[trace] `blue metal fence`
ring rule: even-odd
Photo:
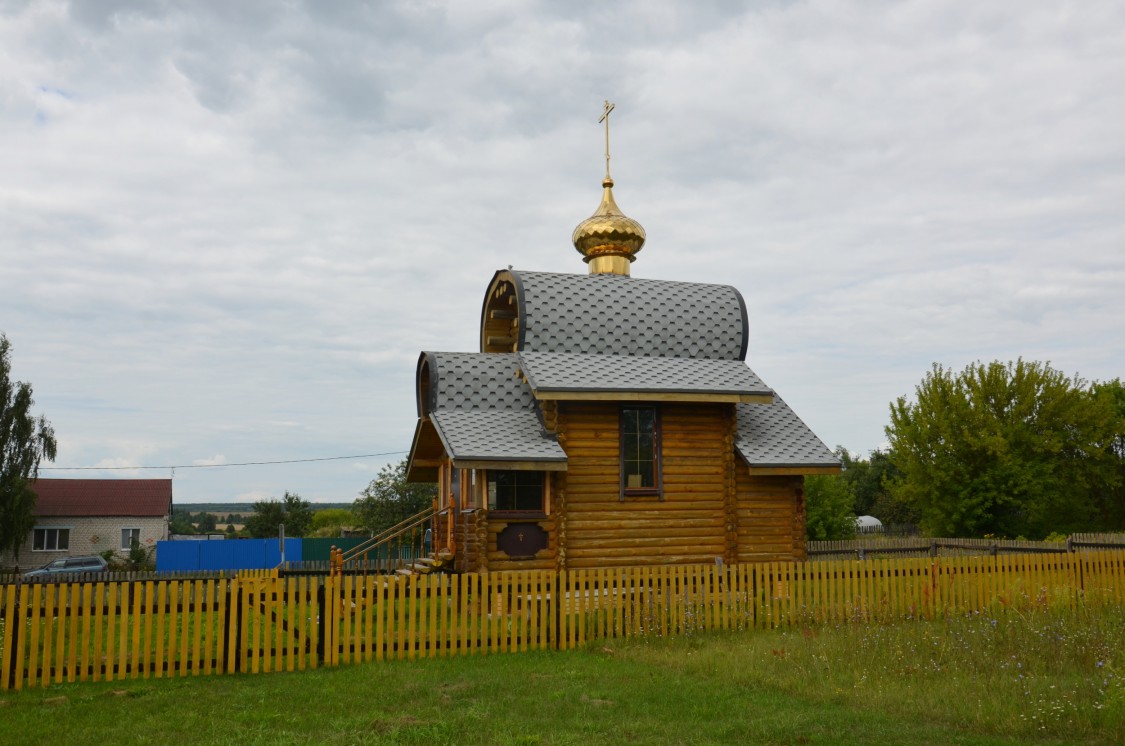
[[[236,539],[220,541],[161,541],[157,543],[156,564],[158,572],[174,572],[208,570],[266,569],[278,566],[282,560],[278,539]],[[285,560],[294,561],[302,559],[302,538],[285,539]]]

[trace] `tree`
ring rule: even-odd
[[[901,473],[891,481],[892,496],[918,509],[923,524],[933,535],[976,536],[980,535],[1041,537],[1050,533],[1101,529],[1095,491],[1120,487],[1120,459],[1114,457],[1112,443],[1122,418],[1115,409],[1114,397],[1041,363],[1018,360],[1013,363],[974,363],[957,375],[936,363],[916,389],[913,403],[902,397],[891,405],[891,424],[885,429],[891,444],[889,459]]]
[[[332,537],[339,536],[342,530],[354,526],[357,522],[355,514],[348,508],[326,508],[314,512],[312,522],[312,535],[320,537]]]
[[[257,501],[253,505],[253,513],[246,521],[245,528],[253,538],[277,537],[279,532],[279,524],[284,524],[286,537],[302,537],[307,534],[312,522],[312,511],[309,503],[301,498],[298,494],[286,491],[282,500]]]
[[[887,453],[876,450],[871,452],[868,460],[854,455],[839,445],[835,452],[841,460],[843,470],[841,478],[850,485],[854,498],[854,515],[870,515],[879,519],[884,525],[913,524],[918,522],[919,516],[912,506],[893,497],[889,486],[898,473]]]
[[[172,512],[169,527],[170,534],[195,534],[195,529],[191,519],[191,515],[189,511],[181,508],[175,508]]]
[[[0,553],[12,551],[18,559],[20,548],[35,525],[34,509],[36,496],[30,485],[37,477],[41,459],[53,460],[58,452],[53,428],[42,415],[37,418],[30,413],[34,403],[32,384],[10,380],[10,344],[6,336],[0,333]]]
[[[397,465],[386,465],[362,492],[353,505],[353,510],[362,527],[376,534],[432,506],[437,494],[437,486],[432,483],[411,483],[406,481],[407,460],[403,459]]]
[[[856,516],[853,511],[854,495],[851,484],[840,475],[809,475],[805,479],[806,517],[806,535],[808,540],[837,540],[853,538],[856,532]]]
[[[217,522],[215,516],[209,513],[201,513],[199,517],[198,526],[198,531],[201,533],[206,533],[216,531]]]
[[[1099,398],[1103,405],[1111,409],[1115,414],[1115,423],[1112,434],[1104,445],[1103,450],[1106,461],[1112,465],[1112,473],[1094,486],[1094,494],[1095,508],[1101,518],[1102,528],[1113,531],[1125,530],[1125,386],[1119,378],[1105,383],[1095,383],[1092,388],[1093,395]]]

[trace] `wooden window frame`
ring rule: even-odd
[[[482,505],[487,506],[489,515],[498,518],[514,520],[542,520],[550,516],[551,476],[549,471],[527,470],[511,470],[497,469],[484,471]],[[539,474],[542,479],[542,485],[540,511],[502,510],[491,508],[490,485],[494,480],[491,475],[500,472],[505,472],[519,474]]]
[[[660,407],[652,404],[622,404],[619,410],[619,465],[620,501],[634,497],[655,497],[663,501],[662,450],[662,420]],[[625,414],[629,410],[650,410],[653,414],[653,474],[655,485],[646,487],[628,487],[626,483],[626,459],[624,430]]]

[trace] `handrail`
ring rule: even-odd
[[[366,554],[380,545],[397,537],[431,519],[437,513],[433,507],[429,507],[374,536],[342,554],[340,562],[346,562]]]

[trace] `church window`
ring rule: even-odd
[[[661,495],[660,432],[658,410],[653,406],[627,406],[621,408],[620,423],[621,463],[621,498],[634,495]]]

